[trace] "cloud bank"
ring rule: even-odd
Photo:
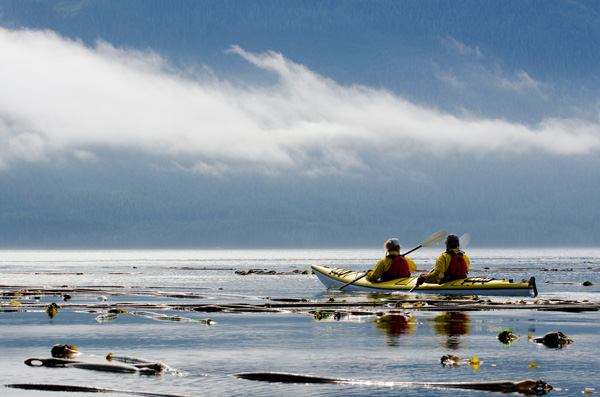
[[[0,28],[0,167],[7,168],[22,161],[41,162],[64,158],[90,162],[98,149],[132,150],[177,161],[185,159],[196,171],[218,173],[253,168],[275,172],[286,169],[309,173],[354,173],[368,170],[371,156],[394,161],[400,147],[406,155],[445,155],[450,152],[465,151],[488,155],[499,152],[543,153],[557,156],[596,155],[600,149],[600,124],[574,119],[548,119],[532,127],[507,121],[454,115],[417,105],[387,91],[361,86],[343,86],[273,52],[254,54],[234,45],[228,52],[275,76],[276,83],[259,85],[251,82],[242,86],[209,76],[190,75],[173,67],[157,54],[116,48],[101,41],[92,48],[49,31],[11,30]],[[520,77],[530,83],[527,73]]]

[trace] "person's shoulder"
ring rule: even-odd
[[[450,260],[451,256],[448,252],[444,252],[438,257],[437,261],[446,261]]]

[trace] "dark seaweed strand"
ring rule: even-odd
[[[157,397],[187,397],[181,395],[145,392],[127,391],[117,390],[85,386],[52,384],[6,384],[5,387],[28,390],[30,390],[64,392],[74,392],[97,393],[114,393],[129,394],[138,396]]]
[[[389,382],[390,385],[404,387],[417,387],[434,388],[453,389],[478,390],[494,392],[509,393],[517,392],[521,393],[541,395],[547,394],[553,387],[542,380],[525,380],[520,382],[504,381],[483,382],[469,383],[434,383],[412,382]],[[329,378],[287,373],[278,373],[262,372],[260,373],[245,373],[235,374],[236,377],[245,379],[265,382],[282,383],[329,383],[352,384],[365,384],[370,382],[347,379]]]

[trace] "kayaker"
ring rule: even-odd
[[[410,259],[399,254],[400,252],[401,246],[397,238],[390,238],[384,245],[387,252],[386,256],[378,262],[373,271],[370,271],[366,277],[369,282],[379,282],[386,281],[403,277],[409,277],[411,272],[416,271],[416,264]]]
[[[469,269],[470,260],[466,254],[460,250],[460,244],[459,237],[455,234],[449,234],[446,238],[446,252],[439,256],[436,262],[435,267],[431,272],[420,276],[417,281],[417,286],[424,283],[440,283],[452,280],[466,277]]]

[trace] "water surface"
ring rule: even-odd
[[[433,391],[421,388],[408,389],[388,386],[383,382],[482,382],[504,380],[542,379],[556,387],[550,395],[575,395],[591,388],[600,389],[596,379],[600,344],[597,335],[600,317],[598,312],[563,312],[520,310],[461,312],[417,311],[407,307],[380,321],[376,315],[317,320],[311,313],[211,313],[160,309],[152,312],[195,319],[211,318],[215,324],[163,321],[133,314],[120,314],[110,321],[97,320],[102,313],[86,311],[86,305],[97,303],[98,293],[75,296],[69,303],[81,307],[61,308],[52,319],[42,308],[25,312],[8,310],[19,307],[4,305],[0,318],[0,355],[1,383],[46,383],[81,385],[123,390],[190,395],[310,395],[431,395]],[[309,270],[311,263],[366,271],[384,254],[381,250],[333,250],[169,251],[1,251],[0,268],[3,286],[40,287],[92,287],[102,291],[108,302],[137,302],[193,304],[245,302],[264,303],[267,297],[319,300],[368,300],[382,297],[326,290],[315,276],[289,272]],[[599,286],[582,287],[584,280],[599,284],[600,250],[472,250],[467,250],[472,262],[471,274],[518,280],[535,275],[542,300],[563,299],[599,301]],[[185,373],[185,377],[169,373],[158,376],[107,373],[71,368],[33,368],[22,364],[29,357],[49,357],[51,347],[56,343],[73,344],[81,351],[80,360],[102,362],[107,353],[139,357],[164,363]],[[274,384],[237,379],[233,373],[271,371],[371,381],[370,385],[312,384]],[[538,336],[558,330],[575,339],[575,343],[558,350],[527,341],[527,334]],[[420,271],[430,270],[441,248],[434,247],[411,254]],[[137,288],[165,292],[194,292],[194,299],[159,296],[120,294],[120,290]],[[477,369],[468,365],[446,368],[439,363],[445,353],[465,358],[478,357],[481,363]],[[2,388],[2,396],[66,396],[74,394]],[[522,338],[505,346],[495,336],[508,327]],[[252,269],[273,270],[283,274],[241,276],[235,271]],[[41,297],[40,303],[65,303],[58,297]],[[434,395],[455,396],[456,390],[436,390]],[[486,392],[460,391],[460,395],[494,395]],[[510,301],[518,298],[493,297],[494,301]]]

